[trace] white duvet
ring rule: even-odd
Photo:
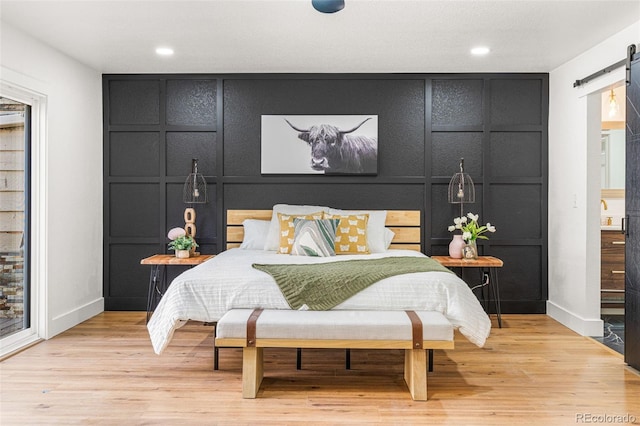
[[[172,338],[174,331],[190,320],[213,322],[218,320],[230,309],[240,308],[291,309],[270,274],[252,268],[252,263],[275,264],[290,263],[294,264],[328,262],[352,259],[375,258],[394,256],[425,256],[419,252],[408,250],[395,250],[367,255],[345,255],[330,257],[289,256],[261,250],[230,249],[212,259],[185,272],[175,278],[162,298],[147,326],[154,350],[157,354],[161,354]],[[440,272],[422,272],[394,276],[377,282],[334,308],[341,310],[413,310],[436,311],[443,313],[456,328],[473,343],[482,348],[490,332],[491,323],[479,302],[466,283],[452,273]]]

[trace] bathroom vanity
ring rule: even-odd
[[[609,315],[624,315],[625,276],[625,235],[618,229],[616,230],[601,230],[601,313]]]

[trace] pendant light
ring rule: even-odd
[[[613,89],[611,89],[609,99],[609,114],[608,114],[610,118],[614,117],[618,114],[619,110],[619,105],[617,101],[615,93]]]
[[[192,159],[192,170],[186,179],[183,188],[183,202],[191,206],[186,208],[184,213],[185,227],[184,229],[187,236],[189,236],[195,240],[196,230],[195,219],[196,221],[196,214],[195,209],[190,205],[197,204],[202,204],[207,203],[208,199],[206,182],[202,174],[198,172],[198,159]],[[192,250],[192,255],[196,255],[195,246]]]
[[[464,172],[464,159],[461,157],[459,165],[459,172],[453,175],[450,181],[448,189],[448,202],[452,204],[460,204],[460,217],[463,217],[464,204],[475,203],[475,190],[473,181],[470,175]]]

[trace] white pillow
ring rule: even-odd
[[[385,240],[385,225],[387,212],[386,210],[374,211],[360,211],[342,210],[330,208],[328,214],[341,215],[369,214],[369,219],[367,225],[367,240],[370,252],[375,253],[385,252],[388,247]]]
[[[243,221],[244,235],[243,240],[240,246],[241,249],[254,250],[263,250],[271,221],[266,220],[246,219]]]
[[[322,206],[294,205],[278,204],[273,206],[272,217],[267,235],[264,246],[264,250],[271,251],[277,251],[280,245],[279,231],[280,229],[280,223],[278,219],[278,213],[289,215],[305,215],[315,213],[321,211],[328,212],[329,208]]]
[[[388,250],[390,246],[395,235],[395,234],[391,229],[387,228],[385,228],[384,234],[385,242],[385,246],[387,250]]]

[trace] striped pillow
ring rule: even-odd
[[[280,235],[279,237],[280,241],[278,251],[281,254],[290,254],[294,239],[294,219],[298,218],[311,220],[316,219],[322,219],[323,211],[318,212],[305,215],[291,215],[278,213],[278,218],[280,225]]]
[[[322,257],[335,256],[335,240],[337,227],[340,220],[336,219],[308,220],[298,218],[294,220],[294,241],[291,253],[293,255],[311,256]]]

